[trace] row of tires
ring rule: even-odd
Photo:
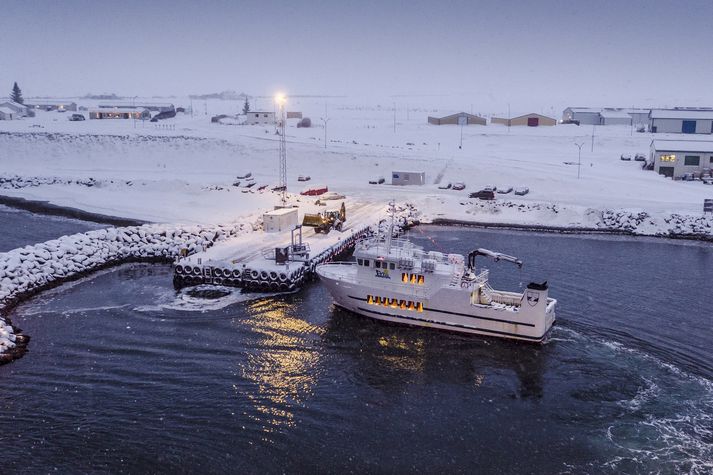
[[[324,262],[328,262],[353,247],[356,241],[368,233],[368,228],[343,240],[340,244],[325,251],[312,258],[308,263],[293,270],[263,270],[249,268],[239,269],[226,269],[215,267],[206,272],[200,266],[176,264],[174,275],[174,284],[178,287],[183,286],[198,285],[206,283],[238,287],[243,287],[249,290],[270,291],[292,291],[303,283],[306,279],[315,275],[316,266]]]

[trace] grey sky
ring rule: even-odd
[[[454,94],[501,103],[512,102],[530,107],[560,104],[595,105],[712,105],[713,55],[713,3],[709,1],[419,1],[212,1],[192,2],[177,0],[131,1],[28,1],[6,0],[2,2],[2,40],[0,48],[0,94],[6,94],[17,79],[26,95],[80,95],[90,92],[114,92],[127,95],[179,95],[231,89],[256,94],[269,94],[280,88],[296,94],[388,95],[393,94]]]

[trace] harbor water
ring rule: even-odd
[[[40,294],[13,310],[10,317],[33,338],[24,358],[0,368],[0,439],[3,444],[3,473],[146,473],[409,472],[428,473],[710,473],[713,469],[713,312],[710,305],[713,286],[713,246],[704,243],[602,236],[582,236],[421,226],[410,231],[411,239],[431,250],[465,253],[479,246],[518,256],[526,262],[521,271],[507,264],[477,261],[490,268],[494,288],[522,289],[531,281],[549,280],[551,295],[559,300],[557,323],[546,345],[535,345],[376,322],[335,308],[327,291],[318,281],[291,295],[243,294],[236,288],[223,291],[173,290],[170,265],[133,264],[107,270]],[[79,223],[9,212],[16,224],[0,237],[4,249],[54,237],[13,234],[25,219],[57,234],[84,230]]]

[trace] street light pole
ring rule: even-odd
[[[393,123],[394,133],[396,133],[396,104],[394,101],[394,116]]]
[[[133,124],[133,128],[136,128],[136,123],[135,110],[132,110]],[[135,99],[139,96],[134,96],[132,99],[132,109],[135,109]]]
[[[584,144],[584,142],[580,143],[575,143],[575,144],[578,148],[578,173],[577,178],[580,179],[581,163],[581,149]]]

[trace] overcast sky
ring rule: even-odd
[[[283,1],[82,0],[42,1],[5,0],[1,1],[0,94],[5,95],[17,80],[26,96],[73,96],[94,93],[114,92],[121,95],[179,95],[234,90],[260,96],[282,89],[292,94],[373,95],[411,94],[467,96],[472,101],[522,104],[523,108],[556,105],[713,105],[713,0],[656,1],[555,1],[445,1]]]

